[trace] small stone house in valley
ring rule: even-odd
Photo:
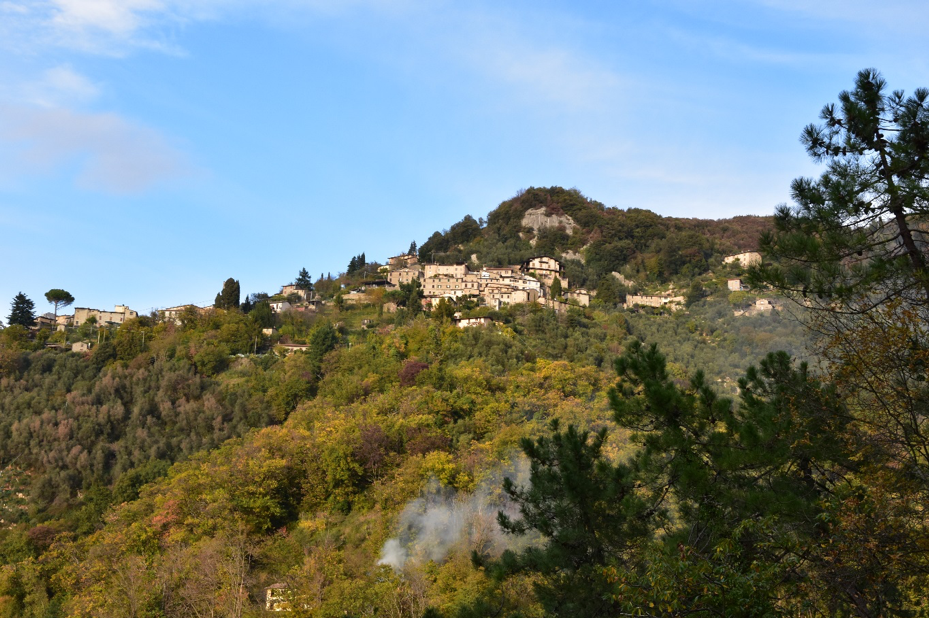
[[[739,277],[734,279],[729,279],[727,282],[727,286],[730,291],[746,291],[750,289]]]
[[[265,592],[265,610],[270,612],[285,611],[292,611],[292,594],[288,586],[283,583],[275,583],[268,587]]]

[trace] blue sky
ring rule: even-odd
[[[305,266],[313,275],[344,270],[352,254],[382,261],[467,215],[482,216],[523,187],[558,185],[576,188],[609,206],[648,208],[663,215],[717,218],[743,214],[768,214],[787,197],[791,178],[818,173],[798,142],[799,132],[865,67],[877,67],[895,90],[929,85],[929,44],[921,30],[929,20],[929,5],[915,2],[806,1],[780,0],[695,2],[318,0],[0,0],[0,317],[5,321],[11,297],[21,289],[45,311],[44,291],[56,287],[70,290],[79,305],[104,308],[123,302],[140,311],[189,302],[209,304],[227,277],[240,279],[243,292],[275,291]]]

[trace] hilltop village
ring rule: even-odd
[[[453,304],[469,301],[475,306],[485,306],[497,310],[509,305],[535,303],[561,312],[572,306],[588,307],[596,292],[581,288],[572,289],[563,263],[552,256],[536,256],[518,265],[497,267],[483,267],[478,271],[471,271],[467,263],[445,264],[432,263],[420,264],[417,254],[407,253],[388,258],[387,265],[376,268],[382,278],[373,279],[347,290],[340,289],[333,299],[323,299],[311,289],[294,283],[283,285],[279,293],[265,299],[273,313],[313,311],[327,304],[375,304],[379,295],[376,291],[397,292],[404,286],[415,286],[421,289],[423,309],[431,309],[444,299]],[[124,305],[115,305],[113,311],[76,306],[73,314],[36,316],[36,328],[53,327],[60,331],[87,323],[99,325],[120,325],[139,316],[139,312]],[[683,308],[686,300],[683,295],[665,294],[627,294],[621,307],[631,310],[641,307],[664,308],[671,311]],[[181,323],[185,312],[205,313],[216,307],[185,304],[156,310],[159,320]],[[761,263],[761,255],[756,252],[745,252],[725,257],[723,263],[750,266]],[[478,318],[461,318],[461,312],[456,312],[456,320],[462,327],[481,324],[490,321]],[[728,289],[733,292],[749,290],[741,278],[727,279]],[[768,299],[757,299],[754,310],[768,310],[774,307]],[[389,313],[397,310],[396,302],[383,302],[383,309]],[[632,283],[618,273],[613,273],[619,283],[626,285]]]
[[[250,348],[283,345],[304,346],[309,326],[320,317],[354,328],[385,324],[424,311],[463,327],[490,324],[504,319],[502,313],[521,306],[545,308],[564,315],[571,308],[608,308],[670,316],[705,298],[728,300],[734,316],[768,313],[777,303],[750,289],[741,278],[746,268],[762,263],[762,255],[751,248],[768,222],[763,218],[745,217],[719,221],[663,218],[645,210],[607,208],[573,190],[557,188],[530,189],[505,202],[480,221],[468,216],[441,232],[436,232],[421,246],[411,242],[409,249],[382,262],[366,260],[364,252],[352,258],[344,272],[312,278],[305,268],[275,293],[243,293],[236,278],[227,278],[213,303],[191,302],[142,311],[119,303],[111,309],[77,306],[70,315],[60,311],[75,301],[66,290],[50,290],[46,297],[56,311],[36,316],[33,302],[23,295],[14,300],[14,313],[22,313],[20,321],[8,321],[32,328],[46,344],[85,352],[111,335],[105,327],[133,326],[141,319],[143,330],[158,324],[184,325],[215,316],[215,310],[238,308],[262,328]],[[65,303],[49,297],[54,291]],[[402,313],[395,319],[380,316]]]

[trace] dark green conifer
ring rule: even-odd
[[[35,321],[34,302],[27,297],[23,292],[19,292],[14,298],[11,304],[11,312],[8,317],[8,325],[19,325],[27,327],[31,327],[35,325]]]
[[[232,278],[228,278],[224,283],[222,290],[216,295],[214,306],[220,309],[235,309],[239,307],[240,303],[240,285],[238,281]]]
[[[299,273],[294,285],[299,289],[308,291],[312,290],[313,285],[310,276],[308,272],[305,268],[302,268]]]

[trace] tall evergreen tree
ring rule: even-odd
[[[534,586],[537,599],[550,616],[598,618],[602,616],[617,615],[620,605],[613,594],[616,588],[606,567],[625,565],[631,549],[648,534],[649,509],[637,490],[632,469],[625,465],[611,463],[602,453],[607,434],[605,429],[592,435],[570,426],[563,432],[559,431],[557,421],[552,423],[553,435],[535,440],[524,438],[520,445],[531,465],[528,487],[519,487],[510,479],[504,479],[503,491],[519,506],[520,518],[514,519],[500,513],[497,518],[504,531],[518,535],[536,532],[548,540],[542,547],[531,546],[519,554],[507,550],[498,561],[485,561],[477,552],[472,556],[476,564],[484,564],[493,578],[499,580],[513,573],[525,572],[537,574],[538,578]]]
[[[863,311],[888,299],[901,298],[919,305],[929,305],[929,237],[925,230],[925,218],[929,210],[929,89],[919,88],[908,98],[902,91],[886,92],[886,82],[875,69],[865,69],[858,73],[853,90],[839,93],[839,105],[828,103],[821,112],[822,125],[809,124],[800,137],[813,161],[828,163],[820,179],[796,178],[790,187],[796,207],[780,206],[775,215],[775,231],[762,236],[761,250],[773,260],[755,270],[753,283],[772,285],[788,293],[805,296],[807,303],[820,304],[829,311],[841,302],[848,309]]]
[[[416,240],[412,241],[407,253],[409,255],[416,255],[417,251],[417,245]]]
[[[27,297],[23,292],[19,292],[12,301],[11,306],[11,312],[8,317],[8,326],[19,325],[27,327],[31,327],[35,325],[35,321],[34,302]]]
[[[299,273],[295,281],[294,285],[299,289],[308,291],[312,290],[313,287],[311,278],[306,268],[302,268]]]
[[[519,508],[520,519],[498,516],[503,530],[519,536],[534,531],[547,541],[495,560],[473,557],[497,583],[518,572],[532,577],[536,599],[551,616],[657,615],[652,609],[662,608],[660,615],[770,616],[797,613],[804,607],[819,608],[826,615],[893,616],[919,594],[924,579],[901,577],[900,569],[913,544],[894,526],[880,523],[888,514],[875,511],[869,491],[854,477],[862,467],[847,410],[834,389],[815,380],[805,366],[795,367],[785,353],[771,354],[739,382],[742,398],[738,404],[715,395],[699,371],[687,389],[677,385],[658,350],[635,341],[615,364],[620,383],[610,396],[617,424],[627,430],[638,447],[629,462],[612,463],[602,454],[606,430],[593,435],[573,428],[520,444],[531,465],[528,486],[504,481],[504,491]],[[875,544],[849,535],[838,520],[854,509],[854,524],[875,535]],[[499,616],[499,608],[484,598],[461,616]]]
[[[222,290],[217,295],[215,299],[214,306],[220,309],[235,309],[239,307],[240,303],[240,285],[238,281],[232,278],[228,278],[224,283]]]

